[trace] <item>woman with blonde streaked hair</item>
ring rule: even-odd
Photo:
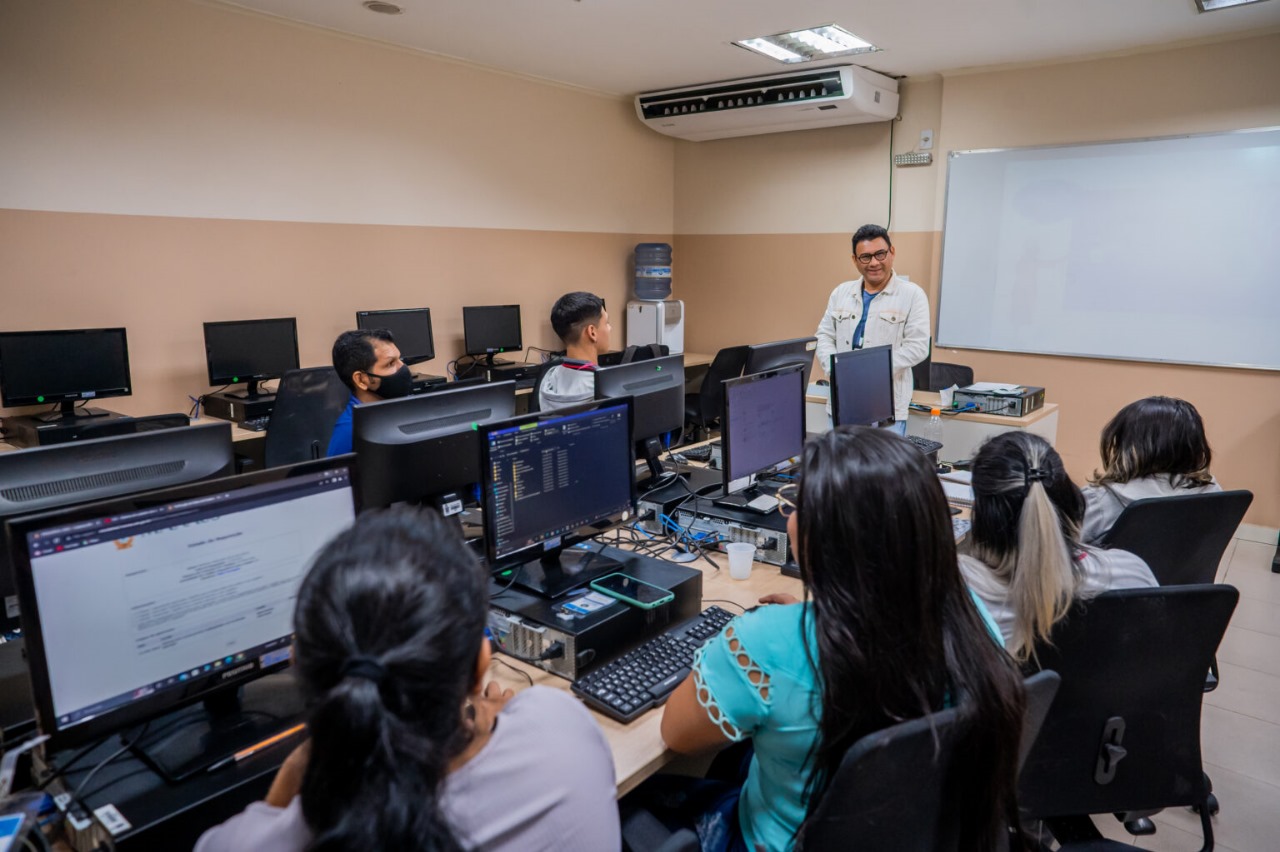
[[[1021,662],[1031,657],[1036,642],[1048,638],[1054,624],[1066,614],[1075,600],[1113,589],[1157,586],[1156,580],[1145,563],[1132,553],[1120,550],[1103,550],[1082,543],[1079,535],[1086,505],[1081,491],[1068,477],[1059,454],[1042,437],[1014,430],[992,438],[982,446],[971,464],[974,499],[971,534],[962,547],[961,570],[970,588],[982,599],[1002,631],[1008,651]]]

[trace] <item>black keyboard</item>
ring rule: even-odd
[[[245,430],[257,432],[266,431],[269,424],[270,416],[244,420],[240,425]]]
[[[944,444],[921,437],[907,434],[906,438],[924,454],[927,455],[933,454],[942,449]]]
[[[702,446],[682,450],[680,454],[690,461],[705,462],[711,460],[712,450],[710,443]]]
[[[694,653],[705,641],[719,633],[732,618],[732,614],[713,605],[696,617],[668,630],[618,658],[594,670],[573,684],[572,691],[591,707],[620,722],[627,723],[665,701],[670,694],[690,673]]]

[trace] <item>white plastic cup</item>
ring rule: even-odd
[[[754,544],[743,542],[733,542],[725,545],[725,550],[728,555],[729,574],[732,579],[739,580],[747,580],[751,574],[756,548]]]

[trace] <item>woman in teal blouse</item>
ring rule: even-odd
[[[992,636],[983,614],[961,580],[948,508],[936,475],[913,444],[878,429],[842,427],[807,443],[798,485],[779,494],[806,590],[807,602],[763,607],[735,619],[697,654],[692,674],[672,695],[663,715],[662,734],[669,748],[686,753],[703,752],[749,738],[755,747],[730,832],[701,832],[705,848],[790,849],[803,839],[804,821],[821,799],[845,751],[862,735],[942,709],[963,695],[962,706],[974,720],[966,787],[958,810],[966,819],[961,849],[995,848],[1015,810],[1016,755],[1024,702],[1020,676]],[[791,603],[787,595],[761,602]]]

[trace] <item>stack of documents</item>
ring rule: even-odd
[[[953,470],[952,472],[939,475],[944,492],[949,503],[959,506],[972,506],[974,497],[971,481],[971,475],[970,471]]]

